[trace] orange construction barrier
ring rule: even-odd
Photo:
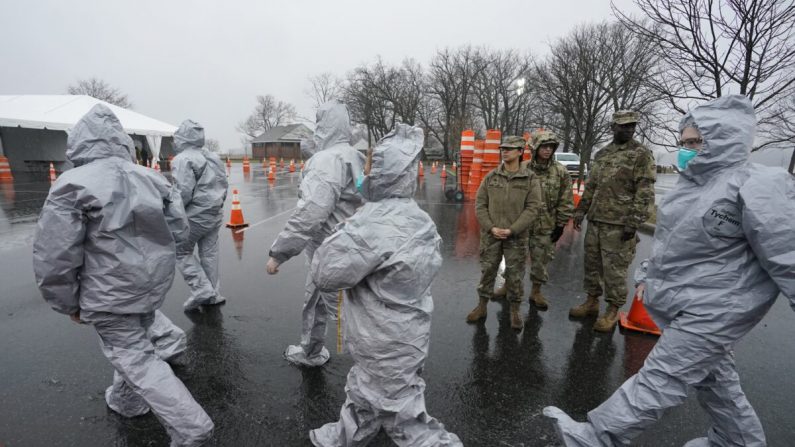
[[[470,199],[474,198],[482,180],[483,172],[482,174],[483,154],[485,144],[484,140],[478,140],[476,139],[474,143],[473,162],[470,168],[468,183],[466,189],[466,193]]]
[[[483,151],[482,177],[485,177],[486,174],[500,165],[501,160],[499,147],[501,142],[501,130],[492,129],[487,131],[485,143]]]
[[[662,335],[660,330],[648,314],[643,305],[642,298],[642,290],[635,294],[629,313],[619,312],[619,322],[621,327],[625,329],[637,331],[649,334]]]
[[[446,165],[443,163],[441,171],[440,178],[445,179],[447,178],[447,174]]]
[[[290,173],[294,173],[296,170],[295,162],[293,158],[292,160],[291,158],[289,166],[289,171]]]
[[[57,177],[56,172],[54,166],[52,162],[50,162],[49,167],[49,178],[50,182],[54,182],[55,181]]]
[[[0,156],[0,182],[13,182],[13,176],[11,172],[10,165],[8,159],[4,156]]]
[[[247,227],[248,223],[244,221],[244,219],[239,199],[239,194],[237,189],[233,189],[232,198],[232,204],[230,220],[226,225],[227,227],[232,228]]]

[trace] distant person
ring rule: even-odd
[[[52,186],[39,218],[33,249],[34,272],[41,294],[54,310],[70,316],[73,321],[91,324],[98,333],[102,350],[115,369],[113,384],[105,393],[106,402],[111,409],[125,417],[138,416],[152,410],[165,427],[174,446],[198,446],[211,437],[213,422],[162,358],[170,359],[184,349],[184,334],[158,311],[173,280],[175,269],[175,243],[183,239],[187,232],[187,221],[179,196],[162,176],[135,164],[133,142],[109,108],[100,104],[95,106],[76,124],[67,141],[67,157],[76,167],[63,173]]]
[[[302,154],[312,154],[305,166],[300,187],[300,197],[297,206],[281,232],[271,246],[266,269],[269,274],[277,274],[280,265],[305,250],[310,263],[317,248],[333,232],[336,225],[350,217],[363,202],[356,188],[356,179],[363,171],[364,157],[349,144],[352,129],[347,107],[340,102],[335,100],[321,105],[317,112],[317,124],[312,144],[302,143]],[[318,290],[309,273],[306,280],[305,299],[302,314],[301,344],[288,346],[284,355],[289,362],[300,365],[313,367],[325,364],[330,356],[324,342],[328,317],[335,314],[337,294]]]
[[[315,446],[339,447],[367,446],[382,428],[398,446],[426,447],[439,446],[463,446],[457,436],[446,431],[443,425],[427,413],[424,401],[425,383],[419,375],[428,353],[433,302],[430,292],[431,284],[441,266],[441,239],[432,220],[412,199],[417,188],[418,158],[424,141],[422,129],[398,123],[395,130],[382,139],[370,154],[360,188],[367,202],[316,249],[311,266],[311,274],[316,287],[330,294],[346,288],[344,303],[342,307],[345,345],[355,362],[348,375],[345,389],[347,397],[340,413],[340,420],[310,432],[310,439]]]
[[[538,308],[544,310],[548,308],[548,303],[541,291],[541,287],[549,280],[547,268],[548,263],[554,258],[555,250],[555,244],[560,238],[568,221],[572,216],[573,212],[572,181],[567,169],[554,159],[554,154],[560,144],[557,137],[552,131],[543,131],[538,134],[533,141],[534,145],[533,154],[528,166],[539,180],[543,195],[543,205],[538,217],[530,228],[529,243],[529,251],[531,260],[530,275],[532,283],[532,290],[529,301]]]
[[[203,126],[191,120],[185,120],[174,134],[175,152],[177,153],[172,162],[172,173],[175,185],[179,191],[190,223],[190,234],[187,240],[177,246],[178,266],[192,294],[183,305],[184,311],[196,311],[202,306],[219,305],[225,303],[226,298],[220,294],[218,234],[223,220],[223,208],[228,188],[228,181],[223,163],[218,156],[204,147],[205,137]],[[198,247],[198,256],[194,253]]]
[[[625,304],[627,295],[626,278],[628,268],[634,257],[638,238],[636,234],[638,227],[649,218],[654,201],[654,185],[656,177],[655,161],[651,151],[633,139],[639,114],[631,111],[618,111],[613,114],[612,130],[613,141],[598,152],[594,160],[592,169],[574,216],[574,229],[580,230],[583,219],[587,214],[588,224],[585,237],[584,273],[584,287],[587,297],[585,302],[570,309],[570,316],[576,318],[599,315],[599,298],[604,291],[607,308],[594,324],[593,329],[599,332],[611,332],[618,321],[618,311]]]
[[[663,333],[638,373],[626,381],[610,398],[588,414],[588,422],[576,423],[557,407],[546,407],[543,414],[554,419],[559,435],[566,446],[604,446],[627,445],[662,416],[665,411],[684,403],[690,387],[695,388],[700,405],[709,414],[712,425],[706,437],[693,440],[686,446],[765,446],[766,442],[762,425],[742,390],[732,351],[737,342],[762,320],[780,293],[795,307],[795,238],[792,231],[795,218],[795,181],[785,170],[748,163],[748,158],[754,141],[757,123],[752,105],[745,96],[731,95],[719,98],[696,108],[682,119],[680,126],[679,164],[681,175],[675,187],[667,193],[659,207],[651,257],[638,272],[637,279],[645,285],[644,305]]]
[[[522,281],[524,275],[528,244],[529,229],[541,212],[543,204],[541,187],[536,175],[520,164],[523,149],[526,143],[521,136],[504,136],[500,146],[502,164],[485,176],[478,190],[476,200],[476,215],[481,228],[480,249],[481,278],[477,289],[479,297],[479,305],[467,315],[467,322],[474,323],[486,318],[487,314],[487,305],[493,294],[495,281],[503,255],[506,263],[505,278],[507,297],[510,301],[510,315],[512,328],[518,330],[524,328],[519,312],[524,293]]]

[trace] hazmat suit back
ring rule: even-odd
[[[158,311],[173,280],[175,267],[175,244],[184,241],[188,232],[188,224],[179,194],[159,173],[134,163],[133,142],[110,109],[101,104],[95,106],[76,124],[67,140],[67,157],[76,167],[61,175],[51,189],[40,216],[33,248],[34,272],[43,297],[56,311],[75,316],[92,325],[98,334],[102,351],[115,369],[113,384],[105,391],[106,402],[111,409],[125,417],[138,416],[152,410],[166,428],[173,446],[199,446],[211,437],[214,426],[209,417],[166,363],[185,349],[184,333]]]
[[[459,440],[426,412],[423,392],[425,384],[418,374],[427,356],[433,303],[429,288],[442,263],[440,251],[441,239],[432,220],[412,199],[417,186],[418,157],[423,141],[422,129],[400,124],[395,130],[381,140],[373,152],[371,172],[361,184],[362,194],[368,201],[317,249],[310,270],[318,289],[331,292],[348,288],[343,313],[345,345],[356,363],[349,373],[346,386],[347,400],[342,409],[340,421],[312,431],[311,440],[317,446],[365,446],[382,427],[398,445],[424,446],[461,445]]]
[[[713,423],[705,439],[698,441],[704,445],[766,446],[762,425],[741,388],[732,353],[733,346],[762,319],[781,292],[795,305],[795,239],[791,228],[795,218],[795,181],[785,170],[750,164],[748,158],[755,137],[756,119],[751,102],[743,96],[729,95],[699,106],[683,118],[680,128],[697,126],[703,140],[703,148],[682,172],[676,185],[664,198],[659,207],[651,259],[641,265],[647,266],[645,307],[664,333],[638,373],[625,382],[607,401],[589,413],[587,423],[576,423],[554,406],[544,410],[545,414],[556,419],[557,428],[566,446],[627,445],[646,428],[660,418],[665,410],[683,403],[691,386],[696,389],[699,402]]]
[[[349,218],[363,202],[354,182],[364,167],[364,157],[349,144],[351,136],[351,126],[347,108],[339,101],[331,101],[322,105],[317,112],[316,130],[311,143],[302,144],[303,150],[313,154],[304,167],[297,206],[283,229],[271,246],[269,256],[281,264],[305,250],[310,264],[315,250],[334,230],[335,226]],[[305,285],[305,299],[302,316],[301,344],[289,346],[285,352],[285,358],[292,363],[308,366],[319,366],[325,363],[330,356],[324,345],[327,318],[334,316],[336,307],[336,294],[318,291],[308,273]]]

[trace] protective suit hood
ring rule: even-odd
[[[102,104],[97,104],[79,120],[68,136],[66,156],[75,166],[80,166],[95,160],[113,157],[119,157],[131,161],[135,160],[134,142],[125,132],[119,120],[109,108]]]
[[[718,171],[731,166],[747,163],[755,136],[757,122],[753,107],[749,99],[741,95],[731,95],[722,97],[703,105],[697,107],[682,118],[679,125],[679,133],[685,128],[695,126],[702,135],[703,143],[703,148],[695,158],[689,162],[682,175],[698,184],[703,184]]]
[[[423,145],[424,134],[421,128],[398,123],[395,129],[383,138],[379,142],[373,150],[371,170],[362,183],[362,194],[368,201],[376,201],[388,198],[413,198],[417,186],[418,166],[418,157]]]
[[[183,121],[174,135],[174,151],[178,154],[186,149],[191,148],[200,149],[204,146],[205,142],[204,128],[196,122],[190,119]]]
[[[347,107],[342,103],[336,100],[332,100],[321,105],[317,111],[316,116],[316,127],[313,139],[315,153],[339,144],[349,145],[352,133],[352,128]]]

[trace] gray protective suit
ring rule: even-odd
[[[144,414],[151,408],[167,429],[174,446],[192,446],[201,444],[211,436],[214,424],[163,359],[171,359],[185,349],[184,333],[158,311],[173,280],[175,268],[175,242],[184,239],[188,233],[187,221],[179,195],[160,174],[134,163],[133,143],[114,114],[104,105],[96,105],[78,122],[68,137],[66,157],[77,167],[62,174],[51,188],[39,218],[33,249],[34,271],[41,294],[54,310],[69,315],[79,312],[82,320],[93,325],[99,335],[101,348],[116,370],[113,384],[106,392],[106,401],[113,410],[128,417]]]
[[[190,223],[190,233],[188,239],[177,246],[177,258],[178,266],[191,290],[191,297],[183,304],[186,311],[197,309],[201,305],[223,304],[226,299],[219,293],[219,264],[218,235],[223,219],[223,206],[227,195],[228,183],[223,163],[217,155],[203,148],[205,140],[203,127],[194,121],[185,120],[174,134],[175,151],[177,154],[172,161],[174,182],[180,193]],[[198,257],[193,253],[198,246]]]
[[[364,157],[349,145],[351,126],[347,108],[337,100],[323,104],[317,111],[317,124],[312,144],[304,145],[306,151],[315,151],[305,166],[300,187],[300,197],[296,209],[271,247],[269,255],[281,264],[305,250],[310,264],[316,249],[333,231],[336,225],[353,215],[362,200],[355,186],[356,177],[363,171]],[[305,285],[305,301],[302,314],[301,346],[290,345],[285,352],[286,359],[293,363],[308,366],[320,366],[329,359],[329,351],[323,346],[328,316],[335,318],[337,294],[332,292],[324,293],[318,291],[309,273]]]
[[[641,370],[627,381],[605,402],[588,414],[588,423],[576,423],[558,408],[549,407],[544,410],[545,415],[555,418],[558,431],[566,446],[603,446],[626,445],[660,417],[666,409],[679,405],[686,399],[689,385],[696,389],[699,403],[710,416],[713,424],[706,439],[697,440],[691,445],[734,446],[761,446],[766,444],[762,426],[741,388],[732,353],[733,346],[762,319],[780,293],[795,304],[795,242],[792,225],[795,220],[795,184],[792,177],[782,169],[758,166],[747,161],[754,139],[756,120],[751,103],[743,96],[726,96],[696,108],[683,119],[680,129],[687,123],[695,123],[704,140],[703,150],[687,165],[674,189],[666,195],[659,208],[652,255],[647,264],[645,307],[663,333]]]
[[[366,446],[382,427],[398,446],[441,446],[462,445],[457,436],[446,431],[443,425],[426,412],[424,397],[425,383],[419,375],[428,352],[433,303],[429,288],[441,265],[441,239],[432,220],[412,199],[417,186],[418,155],[423,145],[423,132],[419,128],[398,124],[397,129],[382,139],[374,150],[371,171],[362,184],[363,195],[369,201],[318,248],[311,265],[311,274],[318,288],[332,293],[341,289],[348,289],[343,306],[343,316],[346,346],[355,362],[347,377],[346,399],[338,422],[328,424],[309,433],[315,446]]]

